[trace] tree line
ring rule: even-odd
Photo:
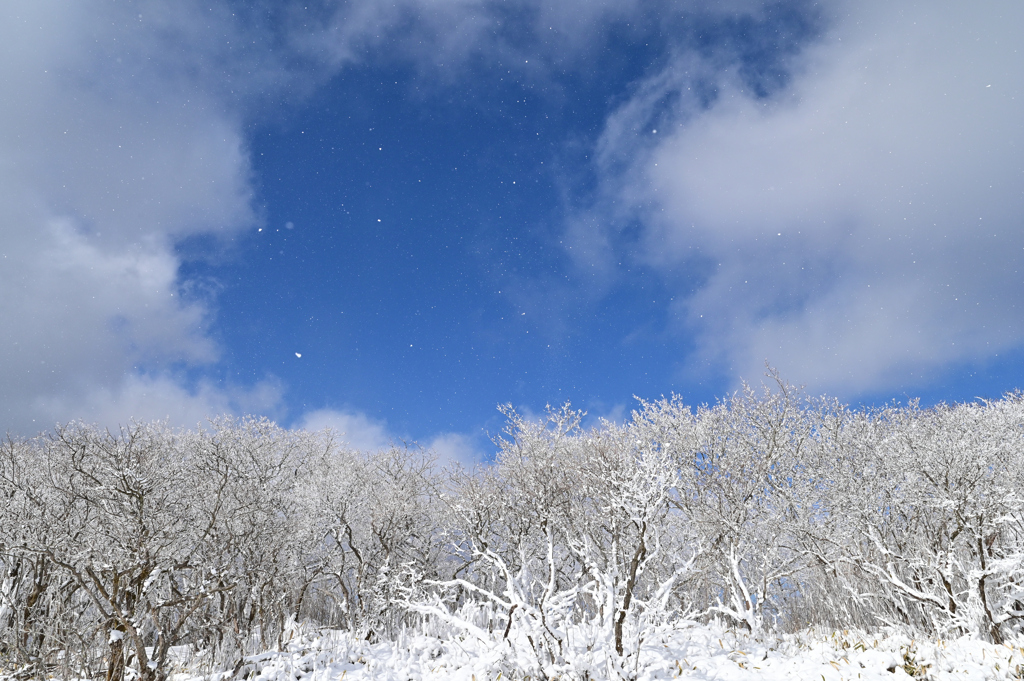
[[[762,636],[813,627],[877,629],[891,626],[918,636],[977,635],[998,643],[1020,632],[1024,603],[1024,394],[966,404],[853,409],[778,382],[769,389],[748,387],[715,404],[692,409],[676,398],[641,403],[628,421],[583,427],[583,414],[564,405],[533,421],[508,408],[493,463],[472,469],[438,465],[429,451],[400,446],[365,454],[340,445],[329,432],[288,431],[264,419],[219,419],[196,431],[138,422],[113,432],[74,422],[32,439],[8,438],[0,450],[0,661],[12,674],[164,680],[174,651],[184,647],[210,667],[243,676],[252,653],[279,647],[294,624],[345,630],[365,640],[391,639],[410,629],[487,640],[507,651],[509,669],[536,677],[630,677],[640,645],[661,626],[715,619]]]

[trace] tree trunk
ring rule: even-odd
[[[115,638],[111,637],[109,641],[109,654],[107,662],[107,667],[105,681],[124,681],[125,669],[124,646],[123,638],[119,637]],[[123,632],[113,630],[111,633],[115,636],[120,633],[123,637]]]
[[[630,564],[629,573],[625,590],[622,607],[614,623],[615,650],[619,658],[623,656],[624,648],[622,640],[623,636],[623,625],[632,603],[633,593],[636,587],[638,569],[645,558],[647,551],[645,542],[646,528],[646,522],[640,526],[640,540]]]

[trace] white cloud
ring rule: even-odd
[[[222,414],[259,414],[274,418],[279,416],[283,388],[278,381],[267,379],[250,387],[218,386],[208,382],[201,382],[193,388],[187,388],[179,377],[166,374],[147,376],[128,374],[119,382],[93,385],[81,392],[67,391],[63,393],[39,397],[34,405],[36,414],[75,414],[76,418],[114,430],[130,421],[166,421],[174,425],[202,428],[209,418]],[[37,431],[45,431],[55,423],[39,421]]]
[[[442,433],[432,439],[426,448],[437,456],[439,464],[443,466],[454,463],[471,468],[484,462],[485,456],[473,443],[473,439],[463,434],[455,433]]]
[[[358,451],[374,452],[394,446],[415,445],[411,438],[396,435],[390,431],[386,421],[373,418],[361,411],[345,411],[326,408],[306,413],[293,426],[310,432],[331,429],[339,441]],[[436,455],[439,466],[455,463],[471,467],[484,461],[484,454],[477,449],[471,437],[462,433],[447,432],[435,435],[426,443],[420,443],[427,450]]]
[[[0,114],[0,314],[2,320],[0,364],[0,424],[16,432],[32,432],[39,424],[81,417],[111,423],[151,415],[175,415],[193,422],[195,408],[224,409],[238,401],[236,391],[205,386],[193,391],[167,371],[173,366],[199,366],[216,361],[219,350],[206,332],[211,302],[181,295],[188,284],[179,279],[175,241],[196,234],[225,238],[254,224],[249,162],[240,123],[243,103],[254,91],[279,89],[287,79],[271,57],[263,56],[257,69],[251,56],[238,48],[247,29],[223,7],[191,2],[33,2],[5,2],[0,9],[0,78],[5,84],[4,106]],[[141,366],[161,377],[149,379]]]
[[[361,412],[350,412],[326,408],[306,413],[295,426],[305,430],[316,431],[328,429],[333,431],[340,441],[359,451],[372,452],[400,443],[388,431],[386,422],[374,419]]]
[[[674,309],[681,329],[699,339],[692,366],[710,363],[731,374],[757,379],[767,358],[791,380],[847,394],[915,383],[951,362],[981,360],[1024,343],[1024,241],[1022,177],[1024,173],[1024,56],[1017,39],[1024,27],[1024,6],[1008,3],[980,5],[940,2],[908,6],[877,3],[850,4],[830,35],[794,60],[792,87],[768,100],[756,100],[734,76],[721,77],[717,102],[702,112],[685,88],[708,69],[691,55],[681,55],[662,73],[641,84],[634,98],[610,118],[598,155],[609,197],[628,204],[644,224],[641,259],[672,279],[690,271],[710,273],[696,293],[681,296]],[[671,118],[654,119],[656,104],[674,96],[676,105]],[[622,158],[632,160],[624,172],[614,166]],[[657,135],[638,135],[635,130],[656,129]]]

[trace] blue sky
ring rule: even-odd
[[[0,309],[8,323],[2,335],[0,417],[12,433],[30,434],[75,417],[113,426],[137,417],[193,425],[213,413],[263,413],[288,426],[334,427],[356,446],[375,447],[395,438],[418,441],[447,455],[472,460],[500,428],[499,402],[533,413],[568,400],[595,416],[622,417],[641,399],[677,393],[690,403],[710,401],[762,376],[766,359],[791,381],[859,405],[920,396],[927,403],[989,397],[1020,387],[1024,363],[1022,102],[1024,8],[1009,2],[969,8],[959,3],[808,2],[389,0],[242,3],[186,2],[13,2],[2,8],[0,70],[7,105],[0,115]]]

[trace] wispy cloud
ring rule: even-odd
[[[1024,54],[1015,47],[1024,12],[1014,4],[980,7],[940,2],[908,8],[885,3],[846,4],[823,40],[789,60],[792,83],[769,97],[757,97],[733,71],[716,75],[714,103],[706,107],[689,91],[715,71],[692,52],[681,52],[664,71],[639,85],[635,95],[610,118],[597,155],[606,187],[603,201],[628,205],[627,215],[641,222],[640,259],[671,280],[685,270],[702,273],[696,293],[683,292],[674,308],[679,332],[698,336],[698,350],[689,360],[692,369],[710,365],[728,374],[757,378],[767,357],[790,379],[849,394],[918,383],[949,362],[982,360],[1024,343],[1021,264],[1024,248],[1021,147],[1024,143]],[[593,238],[607,241],[607,230]]]

